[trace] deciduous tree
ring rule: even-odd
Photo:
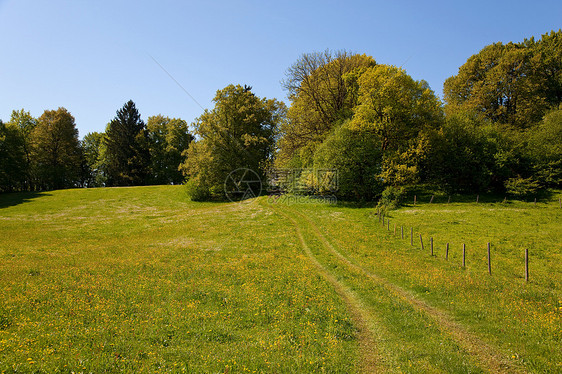
[[[337,127],[318,148],[314,156],[314,169],[334,173],[337,177],[337,189],[335,193],[338,197],[355,200],[371,200],[382,191],[383,182],[379,176],[381,170],[382,154],[380,139],[372,132],[357,128],[353,129],[349,127],[349,122],[347,121]]]
[[[189,131],[187,122],[181,119],[171,118],[160,115],[148,117],[147,128],[151,159],[151,173],[150,182],[156,184],[179,184],[184,181],[184,177],[179,169],[180,165],[183,161],[182,153],[188,149],[191,142],[194,138]]]
[[[547,113],[539,125],[528,132],[526,138],[529,139],[528,150],[534,165],[534,176],[537,181],[541,183],[543,187],[558,188],[562,188],[562,105],[561,108]]]
[[[443,115],[439,101],[425,81],[415,81],[402,69],[386,65],[377,65],[366,70],[358,79],[358,103],[350,126],[374,132],[380,139],[383,152],[392,151],[405,151],[409,145],[409,140],[417,136],[424,128],[436,128],[442,123]]]
[[[23,183],[20,189],[27,190],[34,190],[34,180],[32,158],[32,134],[37,124],[37,119],[31,116],[31,113],[22,109],[18,111],[13,110],[8,124],[14,128],[16,128],[19,135],[24,154],[25,161],[21,171],[23,178]]]
[[[0,192],[7,192],[17,190],[24,188],[26,164],[26,160],[24,150],[23,140],[19,133],[19,129],[9,123],[5,125],[0,119]]]
[[[46,110],[38,119],[37,124],[32,133],[32,159],[36,169],[39,183],[42,189],[55,189],[66,188],[75,186],[80,177],[81,167],[81,151],[78,138],[78,131],[75,125],[75,119],[66,109],[62,107],[56,110]]]
[[[356,102],[356,77],[365,69],[376,64],[374,58],[364,55],[352,54],[345,51],[334,52],[326,51],[325,52],[304,54],[287,70],[283,86],[288,92],[291,103],[287,116],[288,120],[282,124],[279,145],[278,163],[283,165],[308,166],[312,163],[314,148],[324,140],[337,123],[341,123],[352,116],[352,112]]]
[[[549,110],[558,106],[562,99],[562,31],[548,33],[537,41],[532,38],[521,43],[496,43],[485,47],[478,53],[470,57],[464,65],[459,68],[458,74],[446,80],[444,87],[444,94],[447,105],[447,111],[451,113],[458,110],[475,112],[496,124],[504,125],[514,129],[527,129],[538,123]]]
[[[104,151],[105,145],[104,143],[105,133],[91,132],[86,135],[81,142],[82,151],[83,151],[85,165],[84,166],[84,173],[85,185],[88,187],[97,187],[104,186],[106,179],[104,171],[104,157],[105,153]]]
[[[279,125],[285,115],[285,107],[283,103],[273,99],[260,98],[251,92],[251,87],[236,85],[230,85],[218,91],[214,99],[215,107],[211,110],[206,110],[196,121],[194,125],[198,140],[192,144],[184,154],[187,158],[180,168],[189,179],[193,199],[205,199],[223,196],[224,183],[229,173],[240,168],[246,168],[253,171],[263,178],[268,161],[272,159],[276,132]]]

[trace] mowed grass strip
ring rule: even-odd
[[[185,198],[182,186],[145,187],[56,191],[40,194],[0,195],[0,372],[321,372],[354,373],[359,367],[357,331],[345,306],[332,286],[311,266],[289,224],[258,204],[191,203]]]
[[[333,243],[349,258],[375,274],[411,292],[429,305],[445,312],[468,331],[513,360],[530,372],[557,372],[562,370],[562,292],[562,238],[560,232],[562,225],[562,210],[558,206],[558,196],[554,195],[550,201],[538,203],[511,202],[505,203],[483,203],[419,204],[404,207],[390,213],[390,231],[379,222],[372,209],[316,204],[299,204],[293,208],[313,220]],[[526,283],[524,277],[524,248],[530,248],[530,281]],[[488,275],[487,260],[487,242],[491,242],[492,256],[492,276]],[[467,267],[462,269],[462,243],[467,247]],[[434,237],[434,257],[430,256],[429,237]],[[410,227],[414,227],[414,246],[410,246]],[[445,260],[445,243],[450,243],[449,259]],[[422,251],[419,239],[420,232],[423,236],[425,249]],[[401,239],[400,226],[404,226],[405,239]],[[394,236],[394,222],[398,228]]]

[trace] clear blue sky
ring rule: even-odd
[[[7,121],[13,109],[25,109],[38,118],[45,109],[65,107],[74,115],[81,137],[92,131],[103,131],[118,109],[129,99],[134,100],[144,119],[157,114],[182,118],[191,123],[203,110],[153,61],[152,56],[205,108],[211,108],[215,91],[231,83],[252,85],[256,94],[287,101],[280,84],[286,69],[304,52],[344,49],[373,56],[380,63],[403,66],[413,78],[426,80],[437,94],[441,95],[444,80],[455,73],[468,57],[494,42],[521,41],[562,27],[562,1],[392,1],[257,1],[120,1],[52,0],[48,1],[0,0],[0,119]]]

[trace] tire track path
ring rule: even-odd
[[[361,358],[360,371],[364,373],[387,373],[392,371],[385,357],[378,349],[377,344],[377,340],[385,334],[374,316],[368,310],[353,290],[346,286],[330,273],[328,269],[319,262],[310,249],[305,239],[299,224],[294,218],[277,208],[271,207],[274,211],[292,223],[303,250],[312,264],[317,268],[320,275],[327,281],[332,284],[336,292],[342,299],[346,305],[358,330],[358,336]]]
[[[432,319],[442,331],[446,333],[453,338],[455,342],[471,356],[474,362],[484,370],[493,373],[525,373],[526,371],[511,360],[508,357],[498,353],[496,349],[490,346],[474,335],[470,333],[445,312],[432,306],[421,300],[411,293],[377,275],[343,255],[326,237],[313,220],[301,213],[290,208],[286,208],[302,218],[312,229],[316,236],[331,253],[337,257],[348,266],[362,273],[370,279],[384,287],[392,294],[418,311],[422,312]],[[285,215],[287,217],[298,227],[298,222],[294,219]]]

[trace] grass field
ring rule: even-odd
[[[373,209],[341,205],[325,205],[307,201],[297,204],[270,203],[266,197],[240,204],[188,202],[182,186],[143,187],[54,191],[45,193],[0,195],[0,372],[72,373],[86,372],[398,372],[420,373],[435,372],[562,372],[562,209],[558,208],[557,195],[538,203],[506,202],[421,203],[390,212],[390,230],[379,221]],[[524,282],[523,249],[530,250],[530,282]],[[492,242],[492,277],[487,270],[486,243]],[[467,245],[467,268],[461,268],[461,244]],[[429,256],[429,236],[434,238],[435,256]],[[451,243],[448,261],[443,257],[446,242]],[[409,236],[412,226],[415,240],[411,247]],[[425,250],[420,249],[419,234],[424,238]],[[401,239],[400,226],[404,226],[405,238]]]

